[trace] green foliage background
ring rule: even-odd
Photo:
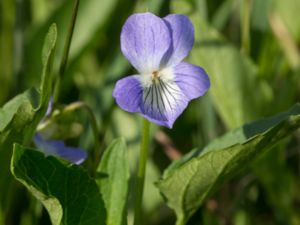
[[[97,171],[99,177],[93,179],[88,175],[89,163],[80,167],[72,166],[53,157],[46,158],[40,153],[32,150],[31,136],[44,114],[49,100],[52,83],[58,72],[74,4],[74,0],[1,0],[0,7],[0,141],[0,224],[6,225],[57,224],[99,224],[118,225],[132,223],[132,211],[134,175],[136,170],[141,130],[141,118],[137,115],[126,113],[117,107],[112,97],[112,92],[115,82],[121,77],[135,73],[120,51],[119,40],[121,28],[127,17],[135,12],[151,12],[163,17],[170,13],[181,13],[187,15],[194,24],[196,41],[187,61],[203,67],[210,76],[212,86],[207,95],[191,102],[188,108],[177,121],[173,130],[152,126],[153,141],[147,167],[147,178],[145,188],[142,225],[167,225],[171,224],[206,225],[228,224],[241,225],[300,225],[300,147],[299,120],[300,62],[300,0],[89,0],[81,0],[71,47],[68,65],[61,83],[60,103],[66,105],[79,100],[86,102],[94,111],[100,131],[101,148],[106,149]],[[92,153],[94,143],[92,131],[87,116],[82,112],[75,113],[53,120],[62,129],[55,134],[59,138],[67,139],[68,144],[79,146]],[[82,129],[72,130],[68,120],[75,121]],[[63,180],[62,174],[68,174],[67,184],[60,189]]]

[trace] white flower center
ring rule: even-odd
[[[159,71],[155,71],[150,74],[144,74],[140,76],[140,80],[143,87],[143,95],[144,111],[153,118],[156,119],[163,120],[167,121],[169,118],[173,118],[176,114],[177,110],[180,106],[184,98],[184,94],[183,94],[175,81],[175,77],[173,68],[169,67],[163,69]]]
[[[140,78],[141,82],[143,87],[146,88],[154,84],[159,84],[160,81],[165,82],[173,82],[174,78],[174,76],[173,69],[170,67],[168,67],[161,70],[152,72],[151,74],[142,74]]]

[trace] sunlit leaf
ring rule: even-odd
[[[105,213],[104,204],[96,182],[90,178],[88,174],[82,169],[76,165],[68,166],[64,164],[52,156],[46,157],[41,153],[35,150],[23,147],[21,145],[15,144],[11,165],[11,171],[17,180],[27,187],[30,192],[45,206],[50,216],[53,225],[76,225],[80,224],[89,225],[105,225]]]
[[[51,75],[53,62],[54,60],[54,54],[56,46],[57,36],[57,29],[56,24],[52,24],[49,29],[44,41],[43,49],[42,50],[42,75],[40,88],[41,94],[40,104],[39,107],[40,109],[44,107],[43,111],[44,110],[48,109],[47,108],[51,93],[52,84],[53,79]]]
[[[220,185],[243,169],[273,146],[280,140],[292,134],[300,125],[300,106],[298,103],[288,111],[267,119],[261,120],[244,126],[226,134],[220,138],[215,140],[200,152],[196,150],[187,157],[177,163],[164,177],[158,184],[159,189],[166,198],[168,205],[175,210],[177,217],[177,225],[185,224],[192,214],[196,211],[206,198],[212,194]]]
[[[127,212],[126,208],[128,193],[129,172],[129,168],[127,154],[127,149],[126,144],[124,139],[118,139],[113,141],[105,151],[98,170],[100,177],[98,180],[98,184],[102,194],[107,212],[107,216],[106,225],[122,225],[127,224],[126,212]]]

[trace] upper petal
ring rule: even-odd
[[[148,73],[159,70],[162,58],[165,54],[169,48],[171,44],[171,39],[170,32],[164,20],[150,13],[140,13],[132,15],[128,18],[124,25],[122,29],[121,36],[121,50],[125,56],[130,62],[139,72],[143,74]]]
[[[204,69],[195,65],[183,62],[173,67],[175,77],[175,81],[182,91],[189,99],[189,100],[200,97],[200,96],[204,95],[207,90],[209,89],[210,85],[210,81],[208,76],[204,70]]]
[[[117,104],[124,110],[130,112],[139,112],[139,109],[142,98],[143,91],[141,83],[138,75],[132,75],[134,76],[129,76],[122,79],[117,82],[113,92],[113,96],[116,100]]]
[[[193,25],[187,17],[183,15],[179,14],[172,14],[163,18],[167,25],[170,30],[172,38],[172,44],[170,48],[164,58],[164,64],[166,64],[166,66],[175,65],[181,62],[188,54],[192,48],[194,43],[194,30]]]

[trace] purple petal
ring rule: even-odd
[[[204,69],[195,65],[183,62],[182,62],[173,68],[175,76],[175,81],[182,91],[189,99],[189,100],[197,98],[205,94],[205,92],[209,89],[210,85],[210,81],[208,76],[204,70]]]
[[[161,61],[163,57],[169,48],[171,44],[171,39],[170,32],[164,20],[150,13],[139,13],[133,15],[128,18],[124,25],[122,29],[121,36],[121,50],[125,56],[136,69],[142,74],[151,73],[160,69]]]
[[[165,126],[169,128],[172,128],[175,121],[188,105],[188,99],[174,81],[161,79],[158,84],[153,84],[145,89],[143,93],[143,102],[141,106],[141,112],[144,117],[151,121],[159,125]]]
[[[38,134],[37,133],[34,137],[34,142],[37,147],[47,155],[51,155],[55,156],[60,157],[71,162],[75,164],[80,164],[86,160],[87,156],[87,152],[79,148],[65,146],[65,142],[58,140],[45,140]]]
[[[172,43],[171,47],[168,51],[164,58],[164,62],[167,66],[174,65],[175,65],[181,62],[188,54],[192,48],[194,43],[194,30],[193,25],[187,17],[183,15],[177,14],[172,14],[163,18],[167,25],[170,30],[172,37]]]
[[[143,91],[141,83],[138,75],[132,75],[134,76],[129,76],[122,79],[117,82],[115,88],[113,92],[113,96],[116,100],[117,104],[124,110],[130,112],[137,112],[141,111],[139,109],[142,98]]]

